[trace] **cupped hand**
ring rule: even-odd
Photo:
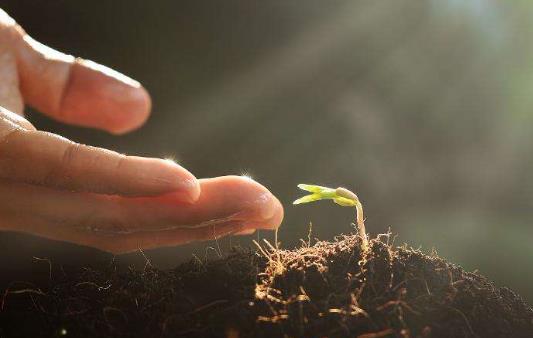
[[[0,10],[0,133],[0,230],[27,232],[52,239],[68,241],[116,253],[181,244],[193,241],[208,240],[231,234],[250,234],[256,229],[276,229],[283,219],[283,209],[280,203],[265,187],[245,177],[231,176],[197,180],[191,173],[172,161],[123,155],[109,150],[79,144],[53,134],[37,130],[23,116],[24,104],[28,104],[54,119],[69,124],[102,129],[115,134],[121,134],[140,127],[148,117],[151,105],[149,95],[139,83],[117,72],[93,62],[70,56],[51,49],[33,40],[4,12]]]

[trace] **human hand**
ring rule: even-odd
[[[277,199],[264,187],[248,178],[233,176],[197,180],[190,172],[173,162],[161,159],[126,156],[109,150],[78,144],[57,135],[37,130],[23,116],[24,103],[28,104],[54,119],[69,124],[102,129],[115,134],[121,134],[137,128],[145,122],[149,114],[151,104],[149,95],[139,83],[103,66],[55,51],[33,40],[4,12],[0,10],[0,140],[0,230],[25,232],[49,238],[82,244],[117,253],[211,239],[231,234],[249,234],[258,229],[276,229],[283,219],[283,208]]]

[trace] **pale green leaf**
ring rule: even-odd
[[[320,200],[323,198],[318,194],[311,194],[302,197],[294,201],[293,204],[299,204],[308,203]]]
[[[327,187],[326,187],[315,185],[303,184],[299,184],[298,187],[299,188],[305,191],[311,192],[314,193],[318,193],[331,192],[335,190]]]

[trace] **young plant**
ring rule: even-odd
[[[293,202],[294,205],[308,203],[320,200],[326,200],[328,199],[341,206],[352,207],[356,207],[356,218],[358,233],[361,239],[361,247],[363,252],[368,249],[368,240],[365,227],[363,209],[362,205],[356,194],[345,188],[340,187],[335,189],[316,185],[300,184],[299,183],[298,188],[312,193],[298,199]]]

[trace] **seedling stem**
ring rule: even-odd
[[[366,234],[366,230],[364,222],[364,213],[362,204],[356,194],[345,188],[341,187],[334,189],[322,186],[303,184],[299,184],[298,187],[303,190],[311,192],[311,194],[302,197],[294,201],[293,204],[299,204],[312,202],[320,200],[329,199],[338,205],[356,208],[356,220],[358,232],[361,239],[361,248],[364,253],[368,248],[368,239]]]

